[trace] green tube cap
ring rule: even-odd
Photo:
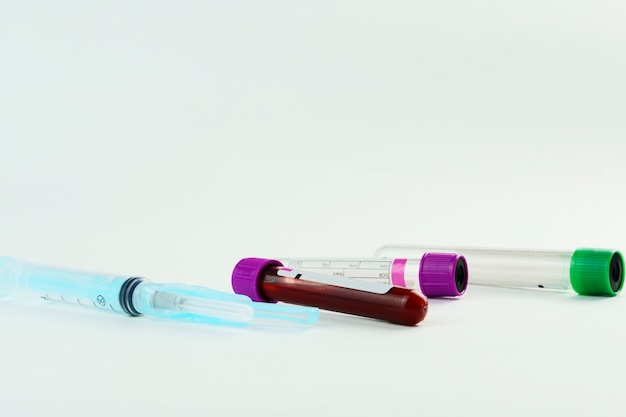
[[[590,249],[582,248],[576,250],[572,257],[570,265],[570,280],[572,287],[577,293],[582,295],[613,296],[617,295],[622,288],[624,281],[624,260],[622,254],[618,251],[599,249]]]

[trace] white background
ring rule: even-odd
[[[62,2],[5,1],[0,4],[0,254],[66,266],[147,276],[154,281],[187,282],[229,291],[231,267],[243,256],[369,256],[384,242],[573,250],[580,246],[626,249],[624,181],[626,177],[626,5],[612,0],[444,1],[425,2],[251,2]],[[471,287],[460,300],[431,300],[428,318],[415,329],[325,312],[313,328],[214,328],[104,314],[62,306],[5,301],[0,304],[0,401],[3,415],[125,416],[224,415],[242,416],[397,415],[449,416],[616,415],[625,413],[624,365],[626,298],[597,299],[562,293]]]

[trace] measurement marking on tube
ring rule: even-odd
[[[102,305],[100,306],[104,306],[106,305],[106,301],[103,295],[98,295],[96,301],[97,299],[98,304]]]
[[[357,290],[370,292],[379,294],[383,294],[389,291],[393,286],[377,282],[370,282],[341,276],[325,275],[308,271],[302,271],[302,272],[288,268],[280,268],[278,272],[279,276],[294,278],[301,278],[305,280]]]

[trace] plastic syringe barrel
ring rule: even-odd
[[[0,295],[7,295],[25,299],[39,299],[79,305],[103,311],[110,311],[133,316],[146,315],[164,318],[234,326],[245,325],[255,318],[282,320],[305,324],[309,324],[318,320],[319,312],[316,308],[284,305],[279,306],[253,302],[246,296],[218,291],[203,287],[180,284],[170,284],[152,283],[140,277],[99,273],[46,265],[0,256]]]
[[[49,266],[15,259],[8,257],[0,257],[0,295],[10,295],[22,298],[41,299],[83,306],[100,310],[133,315],[120,300],[120,294],[125,283],[129,280],[129,276],[89,272],[78,270]]]
[[[528,288],[573,289],[578,293],[584,295],[613,296],[620,292],[624,282],[623,256],[619,251],[603,249],[578,249],[574,252],[556,251],[489,249],[483,249],[456,247],[435,247],[412,245],[384,245],[376,251],[375,256],[391,258],[419,256],[423,253],[434,251],[450,251],[463,255],[471,267],[468,279],[469,284]]]

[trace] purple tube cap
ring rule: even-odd
[[[468,270],[466,261],[464,257],[458,254],[440,253],[425,253],[421,259],[419,274],[419,282],[422,293],[428,297],[453,297],[462,295],[466,290],[468,279]]]
[[[263,270],[269,266],[283,266],[282,263],[276,260],[261,258],[244,258],[239,261],[233,269],[231,283],[234,293],[248,296],[252,301],[259,302],[266,302],[275,303],[276,301],[266,299],[261,295],[258,284]]]

